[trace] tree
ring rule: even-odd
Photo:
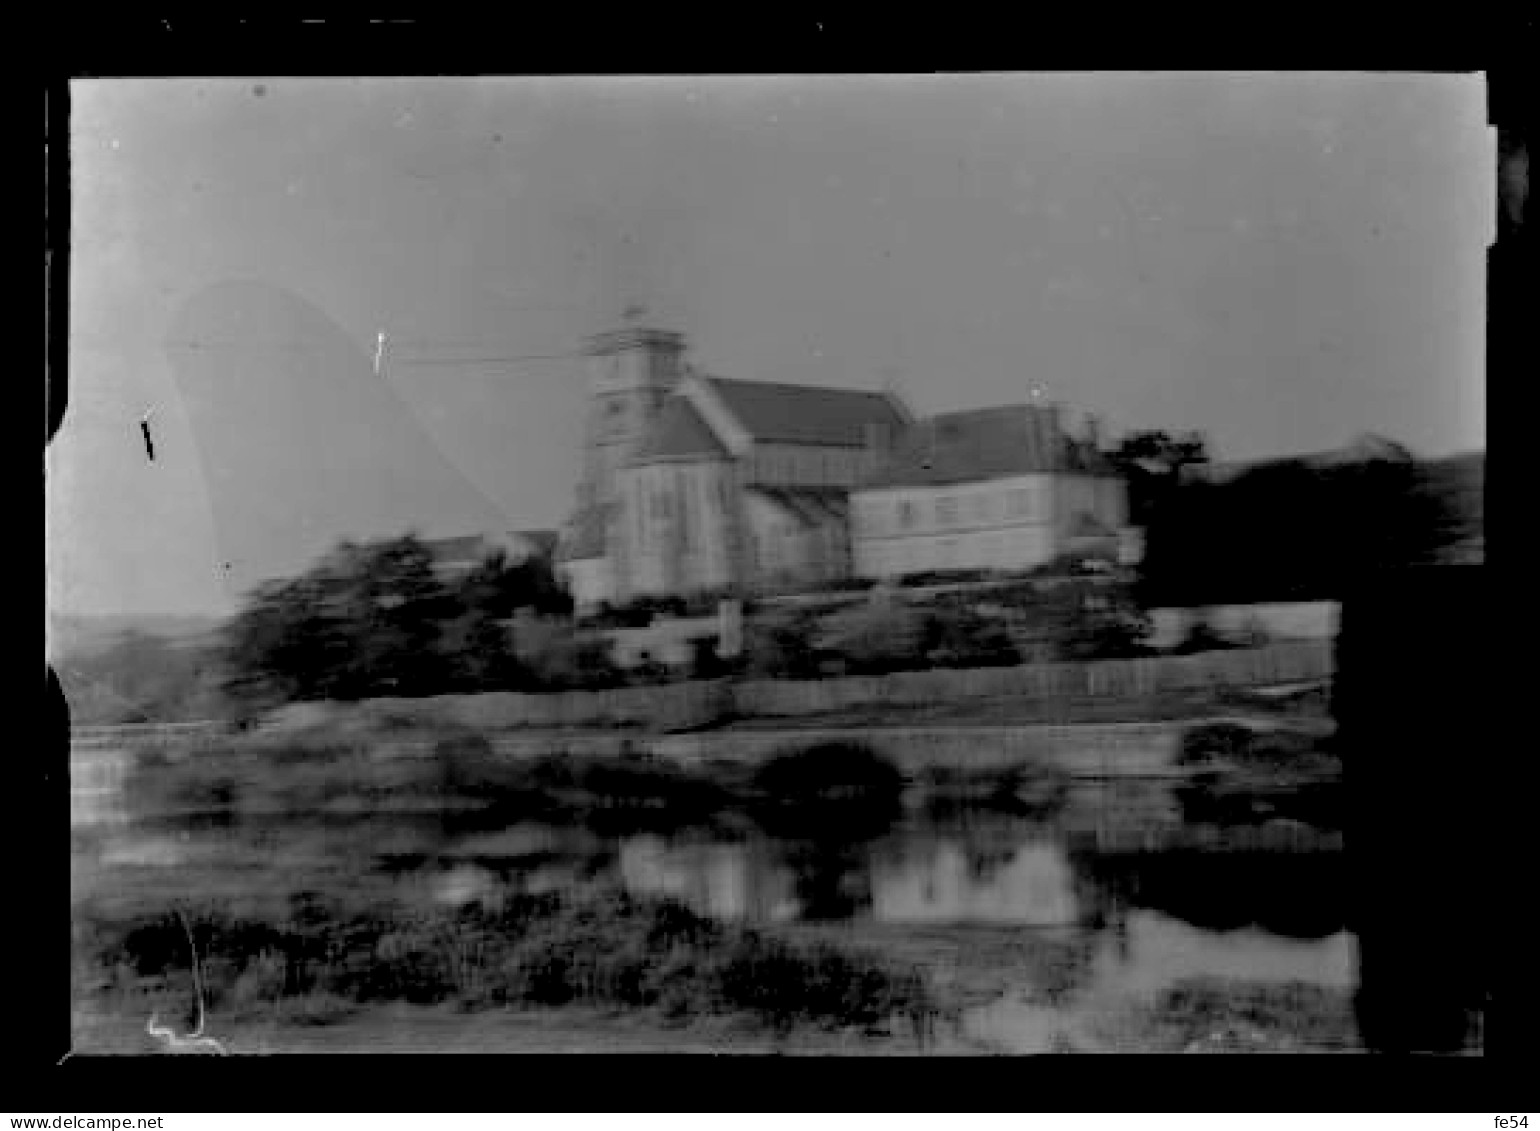
[[[744,627],[743,655],[745,672],[752,677],[805,679],[816,678],[819,674],[817,655],[812,642],[816,627],[815,618],[805,612],[797,611],[792,613],[768,614],[749,619]]]
[[[1174,491],[1183,466],[1210,462],[1206,438],[1200,433],[1187,433],[1175,436],[1159,431],[1141,431],[1126,435],[1109,454],[1109,459],[1127,481],[1130,525],[1142,528],[1151,526],[1159,509],[1168,501]]]
[[[830,650],[842,653],[857,672],[876,674],[924,666],[923,649],[926,623],[923,615],[907,605],[893,604],[862,604],[830,615],[823,620]]]
[[[1012,665],[1022,661],[1008,630],[995,618],[987,618],[970,607],[951,607],[942,605],[926,614],[921,648],[924,655],[931,661],[943,666],[967,667]]]
[[[537,556],[527,558],[515,564],[509,564],[506,553],[497,549],[463,578],[457,588],[457,594],[463,605],[497,619],[506,620],[522,609],[530,609],[542,616],[563,618],[572,616],[573,601],[546,560]]]
[[[453,667],[440,646],[445,624],[462,608],[451,589],[436,576],[432,554],[415,538],[408,536],[369,544],[343,543],[300,577],[259,587],[224,633],[225,689],[241,699],[262,703],[324,698],[354,699],[384,695],[430,696],[453,688]]]
[[[1200,433],[1192,432],[1173,436],[1165,432],[1146,430],[1132,433],[1124,437],[1108,456],[1115,464],[1124,465],[1139,464],[1158,474],[1172,474],[1188,464],[1209,462],[1209,457],[1206,438]]]

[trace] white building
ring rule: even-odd
[[[1099,451],[1093,423],[1084,438],[1071,437],[1063,428],[1060,408],[1023,405],[942,414],[907,428],[887,460],[852,493],[852,535],[854,570],[858,576],[878,579],[939,570],[1017,571],[1033,568],[1068,552],[1103,550],[1115,555],[1128,518],[1125,484]]]

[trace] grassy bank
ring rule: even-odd
[[[1180,981],[1147,1001],[1136,1003],[1102,1026],[1100,1034],[1112,1051],[1136,1051],[1162,1053],[1245,1053],[1348,1052],[1361,1050],[1350,990],[1300,983],[1261,983],[1205,978]]]
[[[802,1027],[879,1032],[908,1029],[934,1007],[919,969],[823,940],[796,940],[708,920],[668,900],[637,899],[612,890],[513,896],[494,908],[478,903],[453,911],[392,904],[368,906],[343,898],[296,892],[285,915],[266,919],[235,915],[213,903],[193,904],[182,917],[171,910],[122,915],[87,906],[77,914],[78,945],[96,1016],[165,1017],[190,1026],[197,1019],[191,948],[196,944],[205,1011],[225,1024],[246,1025],[266,1021],[292,1026],[332,1024],[383,1006],[446,1006],[465,1013],[502,1009],[619,1009],[675,1023],[736,1016],[778,1034]]]

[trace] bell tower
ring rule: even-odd
[[[593,336],[585,346],[589,364],[589,399],[585,422],[583,464],[577,492],[575,524],[594,523],[602,527],[606,552],[616,579],[625,576],[623,563],[613,560],[623,541],[612,529],[618,517],[617,472],[635,453],[666,400],[682,378],[684,341],[680,334],[644,325],[645,310],[632,306],[625,311],[623,327]]]
[[[583,482],[579,489],[579,504],[600,504],[613,496],[615,472],[631,457],[681,376],[683,345],[682,335],[641,325],[644,312],[634,306],[626,311],[626,327],[594,336],[587,344],[590,378],[590,397],[585,428]]]

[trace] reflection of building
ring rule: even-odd
[[[941,841],[930,854],[874,866],[873,913],[879,921],[906,923],[989,922],[1041,925],[1069,925],[1078,921],[1078,904],[1073,873],[1061,848],[1050,844],[1024,844],[1005,865],[984,877],[977,876],[961,846]]]
[[[656,836],[638,836],[627,841],[620,850],[619,865],[623,884],[633,892],[676,898],[700,913],[720,918],[761,920],[779,918],[791,888],[790,877],[774,867],[761,849],[748,844],[699,844],[671,845]]]
[[[908,428],[883,466],[852,495],[854,567],[858,576],[880,578],[934,570],[1016,570],[1033,568],[1067,552],[1099,551],[1116,556],[1127,520],[1125,483],[1099,451],[1094,423],[1084,439],[1066,433],[1057,406],[1022,405],[943,414]]]

